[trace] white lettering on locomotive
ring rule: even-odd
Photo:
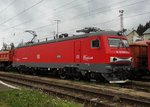
[[[128,51],[116,51],[117,54],[130,54],[130,52]]]
[[[57,56],[57,58],[61,58],[62,57],[59,53]]]
[[[85,55],[83,56],[83,60],[87,61],[95,59],[92,57],[94,56],[89,56]]]
[[[80,55],[76,55],[76,59],[80,59]]]
[[[26,57],[21,58],[24,60],[29,59]]]
[[[16,61],[20,61],[20,59],[18,58],[16,58]]]
[[[37,54],[37,59],[40,59],[40,54]]]

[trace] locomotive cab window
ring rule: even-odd
[[[92,40],[91,43],[91,47],[94,48],[99,48],[100,46],[100,42],[97,38],[96,40]]]
[[[127,48],[129,47],[127,40],[118,38],[108,38],[108,42],[110,47],[117,47],[120,48],[118,47]]]

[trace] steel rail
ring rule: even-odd
[[[120,86],[127,88],[138,90],[146,92],[150,92],[150,82],[136,81],[131,81],[125,84],[123,84]]]
[[[62,83],[60,83],[56,81],[54,83],[54,81],[52,82],[40,79],[34,78],[34,75],[33,78],[30,76],[28,76],[18,75],[10,73],[0,73],[0,79],[8,82],[12,82],[16,84],[22,85],[28,87],[38,89],[42,89],[43,91],[56,93],[62,95],[67,96],[80,100],[85,101],[89,103],[95,104],[101,106],[113,106],[120,105],[120,103],[118,103],[116,104],[111,101],[114,97],[114,96],[118,96],[123,104],[130,104],[130,105],[134,104],[148,106],[150,105],[150,99],[145,98],[140,96],[140,98],[136,97],[138,96],[133,96],[125,94],[119,92],[119,89],[117,93],[113,91],[109,91],[104,89],[98,88],[86,87],[81,85],[81,86],[74,85],[70,85]]]

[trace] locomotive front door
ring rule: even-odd
[[[75,62],[78,63],[80,62],[81,56],[81,42],[79,41],[75,41],[75,55],[74,59],[75,57]]]

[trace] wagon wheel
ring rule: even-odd
[[[60,69],[59,75],[61,79],[66,79],[66,73],[65,69]]]

